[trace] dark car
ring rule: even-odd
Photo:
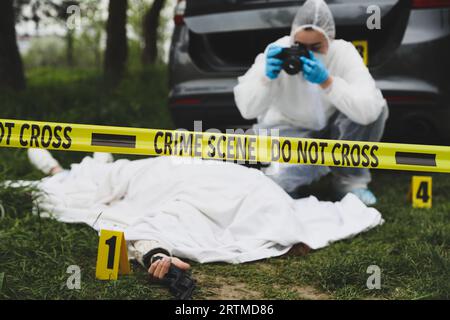
[[[450,0],[329,0],[328,4],[335,18],[337,33],[336,38],[354,42],[366,59],[370,70],[390,107],[390,117],[387,127],[387,140],[423,143],[450,140]],[[268,44],[290,33],[291,23],[299,7],[305,1],[257,0],[181,0],[175,9],[175,24],[170,53],[170,93],[169,106],[175,125],[179,128],[193,129],[194,120],[202,120],[203,130],[210,128],[246,128],[252,123],[242,118],[234,102],[233,88],[237,83],[237,77],[243,75],[253,63],[256,56],[264,50]],[[371,14],[367,9],[374,4],[380,9],[381,29],[369,30],[366,23]]]

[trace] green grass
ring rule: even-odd
[[[199,281],[194,299],[219,298],[223,297],[240,298],[295,299],[322,297],[345,299],[450,299],[450,175],[433,174],[433,206],[431,210],[412,209],[406,198],[412,172],[374,171],[373,189],[379,197],[378,207],[386,221],[384,225],[354,238],[339,242],[305,256],[288,256],[240,265],[216,264],[193,264],[193,276]],[[145,270],[133,264],[133,275],[120,277],[118,281],[95,281],[95,268],[98,240],[97,233],[87,226],[63,224],[31,213],[32,200],[28,189],[13,190],[0,186],[0,198],[7,215],[0,220],[0,299],[22,298],[33,299],[166,299],[171,297],[165,289],[148,282]],[[168,128],[172,126],[166,110],[166,75],[163,67],[132,75],[115,91],[106,90],[96,72],[61,70],[57,71],[40,69],[29,74],[29,89],[21,94],[1,93],[3,104],[0,113],[1,118],[48,120],[70,122]],[[29,165],[24,149],[1,149],[0,154],[0,181],[7,179],[36,179],[43,176]],[[378,265],[381,269],[381,290],[368,290],[365,284],[369,276],[366,272],[368,265]],[[69,265],[79,265],[82,271],[81,290],[69,290],[66,286]],[[81,159],[84,153],[54,153],[65,166]],[[326,179],[308,190],[326,199],[329,185]]]

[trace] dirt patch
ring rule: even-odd
[[[260,292],[252,290],[244,283],[235,283],[233,284],[225,284],[218,288],[216,296],[211,297],[212,299],[235,300],[242,300],[261,299],[262,295]]]
[[[199,286],[203,288],[207,293],[207,299],[228,300],[239,300],[264,299],[263,293],[255,290],[245,283],[239,282],[235,279],[230,279],[222,277],[215,277],[213,278],[202,275],[196,275],[196,279]],[[309,286],[289,286],[288,291],[294,293],[297,297],[297,299],[304,300],[325,300],[332,299],[332,297],[324,293],[322,293],[313,287]],[[274,288],[281,291],[287,289],[275,284]]]
[[[238,300],[261,299],[262,295],[260,292],[253,290],[246,284],[241,282],[233,283],[232,279],[221,277],[215,277],[213,278],[198,274],[195,277],[199,286],[204,288],[208,293],[208,299],[227,300]]]
[[[297,298],[304,300],[328,300],[332,297],[324,293],[319,292],[318,290],[313,287],[309,286],[294,286],[289,289],[293,291],[300,296]]]

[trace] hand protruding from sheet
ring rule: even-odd
[[[168,257],[167,255],[161,254],[157,254],[164,257],[162,258],[164,259],[157,260],[151,264],[150,268],[148,269],[148,273],[153,277],[157,279],[163,279],[166,274],[168,273],[171,263],[175,265],[177,267],[183,270],[187,270],[191,267],[188,263],[184,262],[178,258],[174,257]]]

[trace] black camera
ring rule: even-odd
[[[299,72],[303,70],[303,63],[300,59],[300,57],[305,57],[310,59],[310,55],[308,49],[302,44],[298,43],[288,48],[284,48],[281,53],[277,55],[277,58],[283,61],[282,67],[285,72],[290,75],[295,75],[299,73]]]

